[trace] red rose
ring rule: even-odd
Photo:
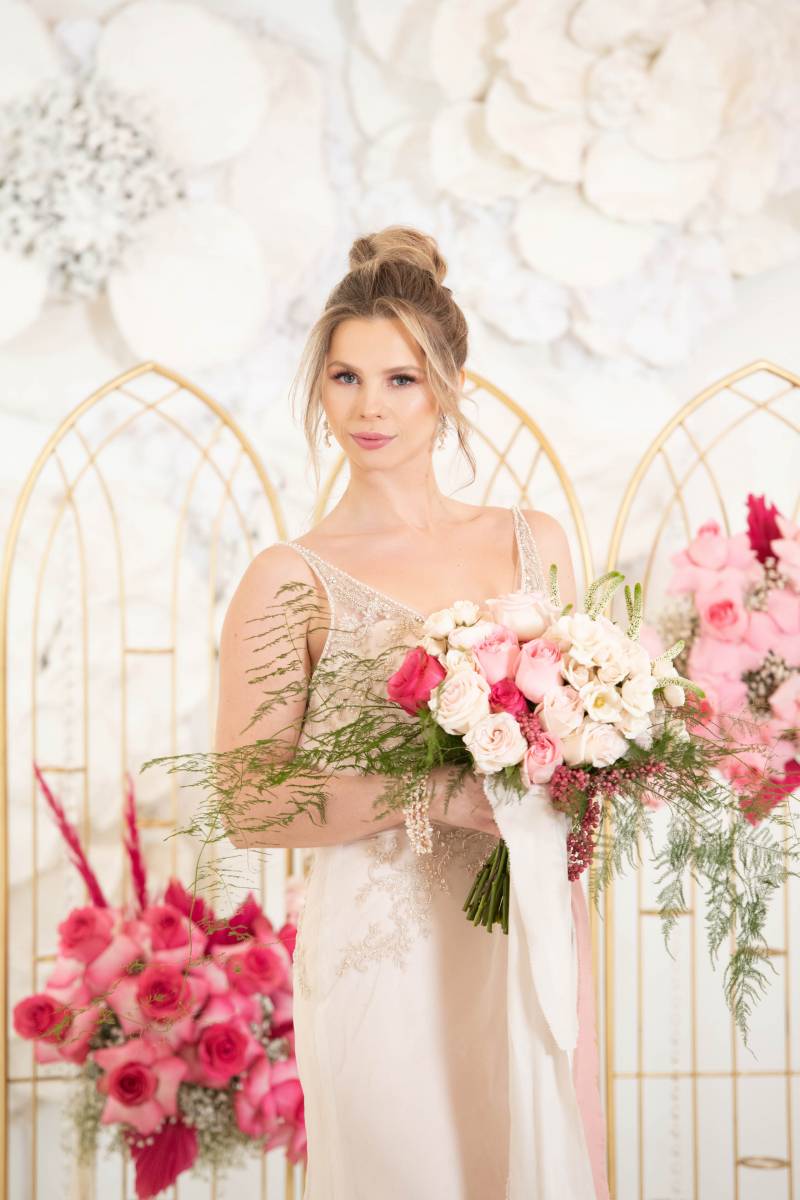
[[[209,1078],[220,1084],[225,1084],[233,1076],[242,1072],[247,1062],[249,1044],[247,1036],[235,1021],[226,1021],[211,1024],[202,1029],[197,1047],[198,1059]]]
[[[489,693],[489,705],[492,712],[506,711],[516,717],[526,714],[530,710],[524,694],[512,679],[504,678],[493,684]]]
[[[416,715],[419,708],[427,703],[433,690],[445,676],[446,671],[439,661],[424,650],[420,645],[409,650],[399,669],[388,679],[386,687],[388,698],[398,704],[411,715]]]
[[[73,1010],[45,993],[36,993],[20,1001],[13,1009],[13,1025],[19,1035],[28,1039],[39,1039],[50,1042],[62,1042],[73,1020]]]
[[[72,910],[58,926],[60,936],[59,951],[64,956],[77,959],[85,963],[92,961],[110,944],[115,917],[112,909],[88,905]]]
[[[104,1091],[114,1099],[127,1106],[138,1106],[150,1100],[156,1091],[158,1080],[154,1071],[143,1062],[126,1062],[109,1073]]]
[[[136,998],[143,1015],[155,1020],[171,1020],[182,1017],[191,1011],[192,1006],[190,986],[182,970],[171,963],[150,963],[137,977]]]

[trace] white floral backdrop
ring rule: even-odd
[[[308,527],[312,506],[303,439],[288,410],[287,390],[308,327],[343,269],[351,238],[388,223],[409,222],[436,235],[451,266],[448,281],[470,321],[470,366],[509,392],[541,424],[568,468],[588,519],[596,566],[602,565],[622,487],[653,435],[689,395],[744,362],[765,356],[799,372],[796,314],[800,273],[800,3],[790,0],[305,0],[4,0],[0,9],[0,511],[5,525],[24,477],[52,429],[82,397],[125,368],[151,357],[185,373],[232,412],[267,464],[294,537]]]

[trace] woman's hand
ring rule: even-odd
[[[430,803],[430,819],[446,825],[471,829],[490,834],[498,839],[502,836],[495,822],[490,802],[484,791],[482,777],[470,770],[464,774],[451,792],[452,783],[458,778],[459,768],[447,767],[438,767],[431,770],[432,791]],[[449,796],[445,810],[445,801],[449,791]]]

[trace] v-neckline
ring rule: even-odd
[[[410,614],[423,623],[441,609],[432,610],[427,615],[367,583],[328,560],[309,547],[303,545],[294,539],[284,544],[292,545],[302,552],[308,553],[335,573],[345,578],[363,590]],[[519,519],[524,519],[516,504],[509,507],[512,517],[513,532],[517,555],[515,582],[515,589],[521,587],[523,580],[523,547],[519,532]]]

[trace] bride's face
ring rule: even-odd
[[[322,402],[333,435],[351,460],[361,466],[394,466],[420,453],[430,454],[437,427],[438,408],[436,399],[427,381],[422,351],[397,318],[351,319],[341,321],[334,331],[326,359],[323,381]],[[391,440],[371,444],[357,441],[354,435],[378,432]]]

